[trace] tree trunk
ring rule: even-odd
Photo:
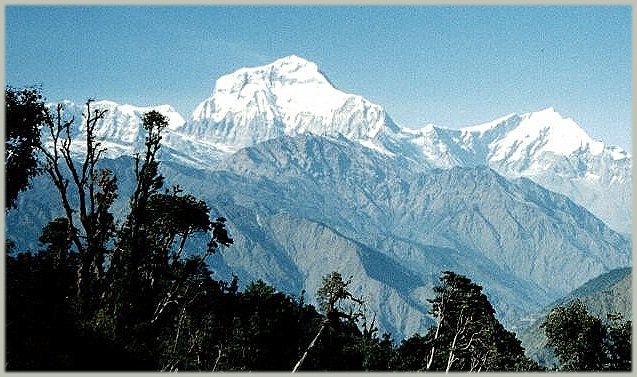
[[[435,342],[438,338],[440,329],[441,329],[444,317],[442,313],[443,312],[441,312],[437,319],[438,321],[434,337],[434,344],[431,349],[430,355],[428,361],[427,360],[426,370],[429,370],[433,362],[434,355],[435,351]]]
[[[296,372],[300,367],[304,361],[309,352],[314,346],[316,342],[324,330],[327,326],[326,324],[323,324],[317,334],[312,341],[308,346],[301,358],[294,367],[292,373]]]

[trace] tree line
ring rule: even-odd
[[[242,292],[236,275],[231,281],[214,280],[207,262],[221,252],[241,252],[232,248],[233,241],[220,214],[212,214],[208,205],[177,186],[166,187],[157,157],[168,118],[152,110],[141,119],[146,134],[143,150],[134,156],[134,188],[128,199],[127,212],[118,221],[111,207],[120,194],[116,174],[102,164],[104,148],[94,134],[106,111],[94,108],[92,99],[86,102],[82,121],[84,139],[79,149],[72,137],[76,121],[65,114],[63,105],[47,108],[39,88],[5,88],[6,111],[5,170],[5,212],[18,210],[15,198],[30,187],[30,179],[38,174],[46,174],[56,190],[63,215],[50,221],[39,235],[40,250],[18,251],[10,240],[6,240],[6,333],[5,370],[144,370],[167,371],[335,370],[460,371],[532,371],[544,369],[526,356],[519,340],[501,325],[481,286],[453,271],[443,271],[433,291],[430,314],[436,323],[423,335],[417,334],[397,342],[387,333],[379,334],[374,317],[364,312],[364,302],[348,290],[354,277],[344,279],[338,271],[325,276],[316,295],[318,308],[305,302],[304,292],[298,298],[281,292],[261,280],[249,283]],[[547,318],[545,330],[565,369],[630,369],[630,338],[625,336],[631,322],[616,320],[610,328],[589,319],[582,313],[556,312]],[[584,321],[594,334],[589,339],[604,343],[592,353],[599,356],[599,363],[581,364],[582,358],[590,359],[591,352],[580,357],[568,335],[573,321]],[[187,241],[195,235],[208,237],[207,247],[198,251]]]

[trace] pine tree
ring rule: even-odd
[[[351,305],[352,303],[362,305],[362,301],[352,295],[348,288],[351,283],[351,277],[345,282],[339,272],[334,272],[324,277],[321,286],[317,292],[317,298],[321,310],[325,313],[325,317],[321,323],[319,330],[305,350],[303,354],[294,367],[292,372],[295,372],[301,368],[306,358],[316,345],[319,340],[324,333],[328,333],[327,345],[331,341],[341,343],[339,344],[334,344],[334,347],[326,346],[328,350],[342,349],[342,342],[348,340],[343,338],[343,334],[348,335],[355,323],[361,315],[360,311],[353,311]],[[345,369],[349,369],[345,364],[346,355],[341,354],[341,362]],[[333,358],[324,356],[320,359],[329,361]],[[330,328],[336,333],[330,334]],[[341,320],[347,321],[345,324]]]

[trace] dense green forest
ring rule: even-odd
[[[425,333],[398,340],[377,330],[374,317],[364,310],[364,302],[348,290],[357,276],[344,277],[336,271],[325,276],[315,297],[319,307],[305,303],[305,293],[298,297],[289,296],[260,280],[250,283],[241,291],[236,277],[231,281],[215,280],[208,269],[208,260],[226,252],[238,253],[226,228],[224,214],[211,214],[209,206],[178,187],[165,187],[158,155],[167,118],[154,111],[144,114],[145,149],[134,157],[135,188],[128,201],[128,211],[119,222],[110,209],[119,194],[116,173],[101,167],[102,148],[95,136],[95,128],[104,113],[87,100],[83,123],[87,135],[80,159],[71,142],[73,119],[65,118],[62,105],[48,110],[39,89],[5,88],[6,110],[5,170],[6,178],[5,211],[20,211],[15,202],[18,195],[29,188],[30,178],[37,174],[47,174],[58,193],[63,216],[50,221],[39,235],[40,250],[16,250],[10,240],[6,240],[5,274],[6,280],[5,369],[10,371],[29,370],[277,371],[327,370],[332,371],[535,371],[544,369],[526,356],[516,335],[502,327],[481,287],[465,276],[443,270],[429,300],[435,324]],[[630,370],[630,322],[617,317],[608,323],[592,316],[579,304],[553,310],[543,326],[564,370]],[[187,240],[196,234],[210,238],[205,250],[190,250]],[[40,142],[40,133],[50,136],[48,146]]]

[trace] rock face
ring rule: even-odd
[[[338,91],[314,64],[293,55],[263,67],[247,68],[219,78],[212,94],[185,120],[169,106],[141,108],[104,101],[94,103],[92,107],[108,109],[107,117],[97,125],[97,136],[109,150],[103,163],[117,174],[121,197],[114,207],[121,216],[126,207],[126,199],[133,186],[132,155],[143,146],[142,113],[154,109],[168,116],[170,121],[162,139],[161,168],[167,179],[209,203],[215,214],[226,216],[235,245],[213,258],[211,267],[218,278],[228,279],[234,272],[243,284],[259,278],[295,296],[305,291],[307,301],[311,302],[323,276],[335,270],[354,277],[354,293],[366,298],[370,317],[375,314],[381,329],[392,332],[396,340],[426,330],[432,322],[427,313],[433,287],[442,271],[449,270],[464,274],[483,286],[499,317],[509,327],[592,278],[610,270],[631,264],[630,239],[614,230],[625,231],[630,224],[630,154],[592,139],[574,122],[549,109],[540,112],[507,116],[483,125],[451,130],[430,125],[420,130],[397,126],[381,107],[360,97]],[[33,189],[19,197],[18,209],[7,214],[7,234],[21,248],[38,249],[36,239],[45,223],[61,214],[54,189],[40,176]],[[85,136],[80,124],[82,107],[67,103],[67,115],[74,115],[79,126],[73,135],[75,145],[80,147]]]

